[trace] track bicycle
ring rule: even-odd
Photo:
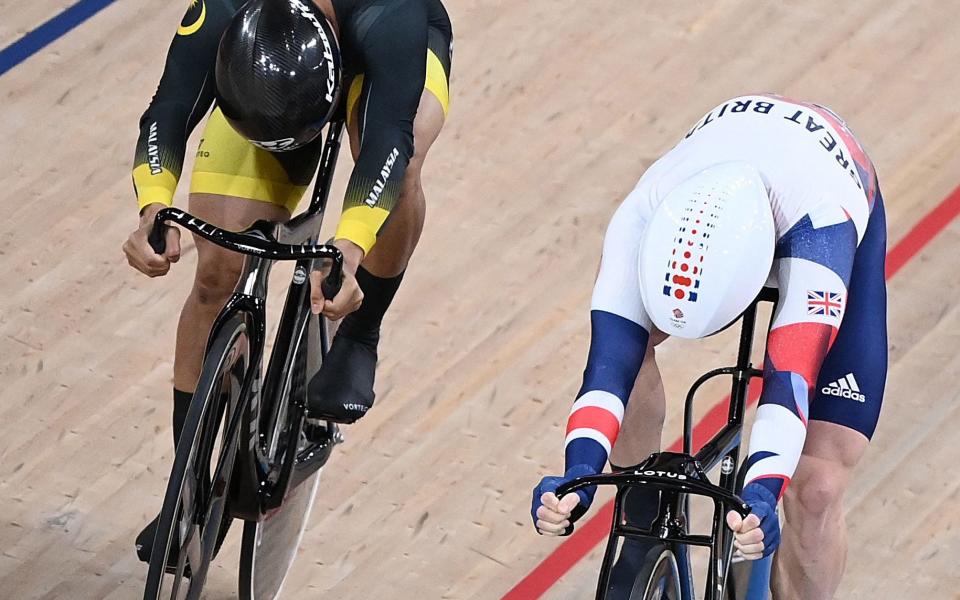
[[[639,464],[621,471],[577,478],[558,487],[558,497],[595,485],[612,485],[617,487],[614,503],[614,517],[601,566],[596,595],[597,600],[607,599],[620,538],[655,540],[642,561],[629,595],[629,600],[692,600],[696,598],[687,546],[709,547],[710,552],[703,598],[707,600],[730,600],[741,597],[740,591],[749,586],[748,597],[765,597],[766,590],[758,590],[752,581],[746,587],[743,581],[733,582],[730,571],[733,552],[733,533],[725,524],[725,512],[731,508],[745,518],[751,510],[737,494],[742,489],[745,472],[739,465],[740,448],[750,381],[763,374],[750,363],[758,302],[777,302],[777,290],[764,288],[758,297],[743,313],[736,366],[713,369],[697,379],[688,391],[685,402],[682,452],[655,452]],[[728,375],[732,378],[727,423],[693,455],[693,403],[696,392],[707,380]],[[656,517],[648,524],[633,523],[625,510],[626,499],[631,490],[641,488],[657,490],[659,495]],[[710,535],[689,534],[690,496],[702,496],[714,502]],[[719,485],[712,483],[706,473],[720,464]]]
[[[340,147],[343,121],[334,121],[328,126],[309,209],[285,223],[258,221],[242,232],[225,231],[175,208],[159,210],[149,241],[156,252],[163,253],[165,223],[176,224],[220,246],[246,255],[237,287],[212,326],[197,387],[187,413],[167,487],[152,548],[144,594],[145,600],[199,598],[211,564],[234,518],[244,520],[240,557],[239,595],[242,600],[271,600],[278,597],[306,526],[322,468],[341,437],[335,423],[306,419],[306,384],[321,365],[331,340],[330,322],[311,315],[309,274],[322,262],[331,269],[321,285],[325,298],[335,297],[342,280],[342,256],[336,247],[316,243]],[[265,373],[266,303],[269,273],[276,260],[296,261]]]

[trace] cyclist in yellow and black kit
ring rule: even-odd
[[[171,44],[158,90],[141,120],[133,173],[141,223],[123,245],[130,265],[151,277],[164,275],[180,255],[179,232],[171,227],[166,233],[166,253],[158,256],[146,242],[156,212],[171,204],[182,169],[188,136],[213,106],[199,145],[190,184],[189,212],[226,229],[243,229],[259,219],[288,220],[316,170],[321,142],[317,137],[329,118],[345,115],[355,164],[347,186],[342,216],[333,242],[344,254],[344,286],[333,300],[324,300],[319,291],[319,273],[314,274],[313,308],[331,319],[344,318],[321,370],[309,384],[309,415],[345,423],[354,422],[372,406],[374,377],[381,320],[395,295],[422,229],[426,203],[419,178],[425,155],[441,130],[447,111],[452,38],[451,22],[439,0],[193,0]],[[174,436],[177,440],[200,372],[205,342],[213,319],[231,293],[239,275],[243,258],[196,238],[198,256],[194,285],[180,315],[174,365]],[[138,539],[138,555],[147,561],[154,527],[148,526]]]

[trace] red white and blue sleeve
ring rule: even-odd
[[[600,269],[593,293],[591,309],[591,341],[582,383],[567,423],[565,446],[565,471],[580,465],[597,474],[603,470],[619,432],[625,408],[643,359],[651,330],[651,322],[642,305],[637,266],[642,235],[646,225],[643,192],[635,189],[624,201],[613,216],[606,233]]]
[[[808,214],[795,224],[777,243],[774,266],[780,297],[768,337],[764,364],[763,387],[750,439],[748,458],[745,463],[745,488],[758,485],[769,491],[771,504],[782,497],[794,473],[804,445],[810,405],[821,366],[836,338],[846,310],[848,288],[858,243],[856,230],[852,221],[842,215],[832,223],[814,223]]]

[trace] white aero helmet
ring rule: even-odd
[[[639,278],[643,304],[655,325],[663,332],[683,338],[700,338],[715,333],[736,319],[755,298],[768,278],[774,254],[776,234],[768,193],[760,174],[754,166],[741,162],[728,162],[712,166],[685,180],[669,193],[655,210],[646,229],[639,256]]]

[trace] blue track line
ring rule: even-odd
[[[116,0],[81,0],[75,4],[71,6],[0,51],[0,77],[48,45],[61,37],[115,1]]]

